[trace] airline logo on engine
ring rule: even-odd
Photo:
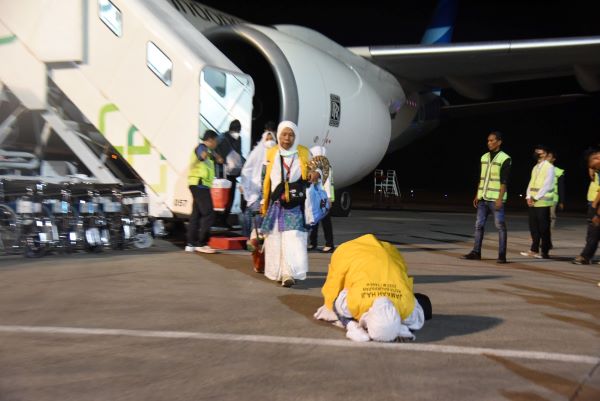
[[[339,127],[340,120],[341,106],[340,98],[338,95],[330,94],[330,118],[329,125],[335,127]]]

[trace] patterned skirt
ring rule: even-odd
[[[268,234],[272,232],[276,224],[277,226],[277,231],[282,232],[292,230],[306,232],[307,230],[305,226],[304,214],[300,205],[291,209],[287,209],[281,206],[280,202],[276,201],[270,205],[264,218],[262,223],[261,230],[264,234]]]

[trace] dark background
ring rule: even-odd
[[[565,104],[533,107],[454,118],[443,116],[439,128],[404,148],[385,157],[379,167],[397,171],[403,195],[409,194],[411,189],[424,200],[466,202],[473,196],[478,177],[479,158],[486,150],[486,136],[492,130],[501,130],[505,135],[505,151],[513,157],[513,170],[511,176],[509,205],[515,208],[523,205],[517,194],[525,192],[533,160],[531,156],[534,144],[545,143],[558,152],[557,166],[566,169],[567,209],[573,211],[584,211],[588,181],[582,155],[586,148],[599,142],[598,128],[600,124],[600,96],[588,93],[586,98]],[[266,1],[255,1],[242,4],[222,1],[200,1],[205,4],[253,23],[268,25],[285,23],[302,25],[316,30],[345,46],[409,44],[419,43],[432,15],[437,1],[395,1],[390,6],[381,1],[353,2],[283,2],[272,4]],[[463,1],[459,2],[453,37],[454,42],[531,39],[575,36],[600,35],[600,15],[592,11],[595,2],[573,1]],[[562,94],[583,93],[573,77],[504,85],[496,88],[495,100]],[[353,186],[355,193],[368,193],[372,187],[372,174]],[[453,104],[472,102],[449,90],[441,93]]]

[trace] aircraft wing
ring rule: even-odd
[[[574,75],[585,91],[600,91],[600,36],[531,40],[421,45],[353,47],[348,49],[354,53],[364,57],[395,75],[402,85],[413,90],[422,90],[451,87],[464,96],[475,99],[485,99],[491,95],[491,85],[497,83]]]

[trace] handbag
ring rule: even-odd
[[[255,216],[253,220],[254,226],[249,242],[252,249],[252,258],[253,268],[254,272],[259,273],[264,273],[265,264],[264,243],[264,238],[259,234],[257,220],[256,222],[257,216]]]
[[[305,217],[305,224],[308,226],[315,226],[329,213],[331,206],[327,193],[320,183],[313,183],[307,190],[305,205],[304,209]]]
[[[303,207],[306,199],[306,194],[307,182],[301,179],[297,181],[290,183],[289,178],[284,176],[283,166],[284,164],[282,155],[281,157],[281,173],[282,181],[275,189],[271,195],[271,201],[279,201],[282,206],[287,209],[293,208],[302,205]]]

